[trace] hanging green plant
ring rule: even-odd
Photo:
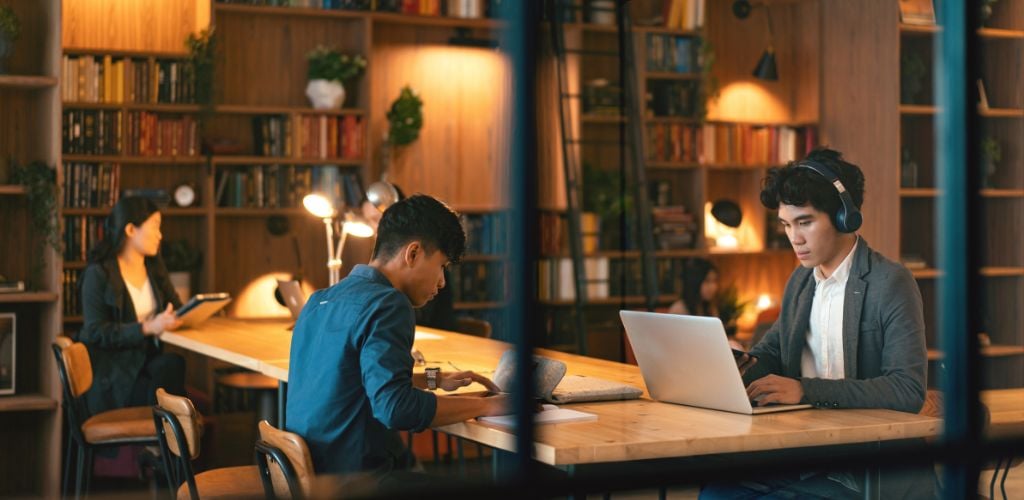
[[[201,106],[199,122],[201,128],[213,113],[214,92],[215,56],[216,41],[214,26],[197,34],[189,34],[185,43],[189,55],[187,59],[186,66],[191,85],[194,90],[195,102]]]
[[[27,196],[32,224],[35,229],[41,232],[40,237],[35,239],[37,243],[36,255],[44,256],[47,245],[57,252],[62,250],[62,241],[59,221],[57,216],[59,191],[56,181],[56,170],[42,162],[37,161],[24,166],[14,165],[12,176],[13,181],[25,187]],[[33,259],[33,281],[37,288],[41,288],[45,258]]]
[[[0,6],[0,37],[6,37],[8,40],[13,41],[18,39],[20,34],[20,22],[12,8],[8,6]]]
[[[388,143],[397,146],[408,145],[417,139],[423,124],[422,101],[409,86],[405,86],[401,91],[400,95],[392,104],[387,116],[389,122]]]

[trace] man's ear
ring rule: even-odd
[[[402,253],[403,261],[406,266],[412,267],[415,261],[419,257],[421,257],[424,250],[421,243],[418,241],[413,241],[406,245]]]

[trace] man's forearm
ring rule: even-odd
[[[421,372],[419,373],[413,373],[412,378],[412,383],[415,387],[423,390],[427,390],[426,374]]]
[[[476,396],[437,396],[437,407],[434,418],[431,422],[431,427],[442,426],[464,421],[475,417],[491,415],[494,411],[492,400],[488,398]]]

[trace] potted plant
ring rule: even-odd
[[[59,194],[59,189],[56,183],[56,170],[42,162],[36,161],[24,166],[14,165],[12,180],[26,188],[27,198],[33,227],[42,233],[34,239],[36,246],[35,255],[44,256],[47,245],[59,253],[62,248],[62,233],[57,214]],[[45,288],[43,281],[46,258],[33,259],[32,281],[32,289],[40,289]]]
[[[179,296],[184,301],[188,300],[191,295],[191,283],[192,273],[200,268],[201,260],[201,253],[190,245],[186,239],[178,239],[163,244],[162,255],[172,283]]]
[[[583,166],[582,224],[586,232],[590,228],[599,228],[598,239],[602,240],[602,244],[591,243],[592,247],[613,248],[618,244],[621,230],[619,216],[631,208],[632,204],[632,195],[623,192],[618,171],[597,168],[586,161]]]
[[[1001,147],[998,141],[991,136],[987,136],[981,142],[982,164],[981,173],[982,177],[981,182],[983,188],[987,188],[991,187],[991,177],[995,174],[998,164],[1001,160]]]
[[[6,6],[0,6],[0,74],[6,73],[6,59],[13,50],[13,42],[18,39],[20,32],[20,22],[14,12],[12,7]]]
[[[367,64],[366,59],[360,55],[351,56],[342,54],[337,51],[320,46],[315,49],[308,54],[308,82],[306,90],[306,94],[315,109],[336,109],[341,107],[345,97],[343,82],[356,76],[364,70]]]
[[[716,297],[715,301],[719,316],[724,326],[728,337],[732,338],[736,334],[737,328],[737,321],[743,313],[750,301],[740,301],[737,286],[731,285],[720,290]]]
[[[922,57],[917,52],[909,52],[901,56],[900,67],[901,74],[900,79],[901,104],[915,104],[919,95],[924,88],[924,82],[927,72],[927,67]]]
[[[201,105],[201,112],[199,118],[199,124],[202,128],[213,112],[214,90],[213,92],[215,44],[214,28],[211,27],[197,34],[189,33],[185,44],[189,55],[186,61],[188,83],[192,87],[195,103]]]

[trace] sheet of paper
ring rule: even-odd
[[[427,332],[419,331],[417,330],[414,337],[415,341],[430,340],[440,340],[445,339],[443,335]]]
[[[560,408],[554,405],[545,404],[542,411],[534,414],[534,421],[535,425],[562,423],[577,422],[594,421],[598,419],[596,414],[588,413],[575,410]],[[484,417],[477,418],[480,422],[506,428],[511,428],[515,426],[515,415],[504,415],[506,416]]]

